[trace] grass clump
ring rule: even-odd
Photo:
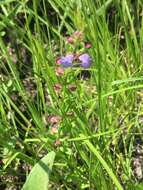
[[[134,2],[127,0],[122,1],[102,0],[95,1],[89,0],[49,0],[48,2],[44,0],[35,1],[2,0],[0,6],[0,118],[0,156],[1,160],[0,167],[0,189],[21,189],[25,182],[33,166],[41,160],[51,151],[56,155],[50,176],[48,189],[77,189],[106,190],[119,189],[134,190],[143,189],[143,163],[142,120],[143,114],[142,97],[143,79],[142,75],[143,47],[143,15],[142,2],[138,0]]]

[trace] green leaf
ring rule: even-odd
[[[137,184],[139,185],[135,186],[135,190],[143,190],[143,183],[140,183],[142,184]]]
[[[80,136],[85,138],[85,139],[84,141],[87,146],[88,146],[90,150],[97,158],[104,168],[108,174],[110,178],[111,178],[118,189],[119,190],[123,190],[123,188],[120,183],[116,176],[115,175],[112,170],[108,165],[104,159],[102,157],[102,155],[101,155],[90,141],[86,139],[87,137],[83,135]]]
[[[22,189],[23,190],[47,190],[48,188],[49,178],[50,174],[53,164],[55,156],[55,152],[52,151],[49,153],[44,157],[34,166],[27,179]]]

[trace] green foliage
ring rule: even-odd
[[[91,0],[35,0],[31,1],[25,0],[20,1],[16,0],[1,0],[0,5],[0,161],[0,189],[21,189],[26,179],[29,174],[26,184],[33,189],[39,188],[45,189],[39,185],[49,184],[49,189],[74,189],[109,190],[115,189],[136,190],[142,189],[142,175],[138,175],[142,172],[140,161],[137,169],[136,161],[142,156],[143,142],[142,133],[143,101],[142,83],[143,79],[142,75],[143,69],[143,9],[141,0],[132,1],[130,0],[99,0],[95,1]],[[76,51],[78,49],[80,53],[85,51],[84,47],[87,42],[91,43],[92,48],[85,50],[92,58],[92,64],[90,68],[84,70],[83,68],[71,68],[65,69],[63,76],[57,76],[55,71],[57,58]],[[67,37],[77,30],[83,33],[83,37],[82,46],[78,42],[76,47],[71,47],[67,42]],[[41,162],[48,163],[50,159],[50,171],[54,161],[54,166],[49,180],[48,176],[41,167]],[[53,120],[58,120],[57,124],[50,122]],[[32,165],[35,165],[32,171],[30,172]],[[38,163],[38,160],[42,157],[44,158]],[[71,86],[76,88],[73,90],[70,89]],[[39,183],[40,179],[43,183]]]

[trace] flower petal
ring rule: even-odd
[[[90,56],[86,53],[84,54],[83,54],[79,56],[79,60],[82,62],[81,66],[85,68],[89,68],[91,64],[91,60],[92,61]]]
[[[61,65],[64,67],[72,67],[72,63],[74,59],[74,56],[71,54],[64,57],[61,57]]]

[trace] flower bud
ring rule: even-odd
[[[64,69],[61,67],[57,67],[55,71],[56,71],[56,76],[60,76],[64,75]]]
[[[60,145],[61,145],[61,141],[60,140],[56,140],[54,143],[54,144],[56,147]]]
[[[85,46],[85,48],[90,49],[92,47],[91,43],[87,43]]]
[[[58,58],[56,60],[56,65],[60,65],[61,64],[61,60],[62,59]]]
[[[48,122],[52,124],[59,124],[61,120],[61,117],[57,115],[52,115],[48,117]]]
[[[54,89],[56,92],[60,92],[62,88],[62,85],[58,83],[54,85]]]
[[[73,43],[73,38],[72,37],[68,37],[67,40],[68,43],[71,44]]]

